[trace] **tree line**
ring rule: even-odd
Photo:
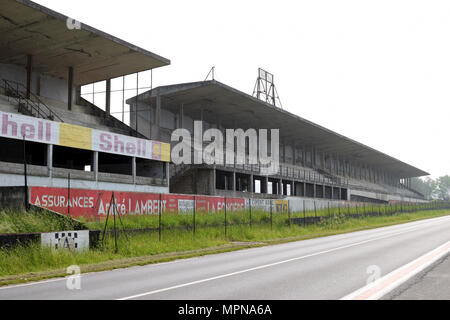
[[[449,201],[450,199],[450,175],[446,175],[433,179],[429,177],[423,178],[413,178],[411,182],[411,187],[416,190],[422,194],[428,199],[444,200]]]

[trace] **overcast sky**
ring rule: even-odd
[[[241,1],[205,1],[79,0],[75,1],[40,0],[36,2],[171,60],[171,65],[153,71],[154,86],[204,80],[211,66],[216,66],[216,80],[248,93],[252,94],[257,75],[257,68],[261,67],[274,74],[276,84],[284,109],[431,173],[433,177],[450,173],[450,1],[415,1],[411,0],[343,1]]]

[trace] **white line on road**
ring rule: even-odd
[[[411,262],[397,269],[372,283],[369,284],[340,299],[342,300],[375,300],[379,299],[411,278],[428,267],[448,253],[450,250],[450,241],[425,254]]]
[[[383,239],[392,237],[416,230],[422,228],[422,225],[408,228],[400,232],[395,233],[354,243],[347,245],[306,255],[272,263],[259,266],[238,271],[204,279],[199,280],[164,288],[151,291],[122,298],[116,300],[127,300],[134,299],[155,294],[167,291],[181,288],[198,284],[228,277],[249,272],[279,265],[312,257],[336,251],[352,247],[371,242]]]

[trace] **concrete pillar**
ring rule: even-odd
[[[30,99],[31,97],[32,76],[32,64],[33,58],[32,60],[32,55],[27,55],[27,64],[26,68],[27,74],[26,91],[26,95],[27,99]]]
[[[296,181],[292,180],[291,185],[291,194],[292,196],[296,196],[296,192],[294,191],[296,191],[295,188],[296,190],[295,186],[295,182]]]
[[[94,151],[93,156],[93,169],[95,181],[98,181],[98,157],[99,153],[96,151]]]
[[[313,184],[313,198],[316,198],[316,184]]]
[[[180,106],[179,123],[179,128],[184,128],[184,104],[181,104]]]
[[[303,195],[305,198],[307,193],[306,192],[306,182],[303,182]]]
[[[266,194],[270,193],[268,191],[268,183],[269,181],[267,176],[263,178],[262,183],[263,184],[264,182],[265,188],[265,192]]]
[[[105,111],[105,117],[107,117],[110,115],[111,99],[111,81],[112,80],[108,79],[106,81],[106,94]]]
[[[281,178],[278,182],[279,189],[278,192],[279,195],[283,195],[284,194],[284,190],[283,181]]]
[[[150,137],[153,139],[160,141],[161,138],[160,133],[161,115],[161,97],[162,96],[158,95],[156,97],[156,105],[155,124],[155,128],[156,130],[155,137]]]
[[[170,188],[170,163],[168,162],[165,163],[166,169],[165,167],[166,171],[166,182],[167,188]],[[215,171],[214,173],[214,178],[215,176]],[[215,187],[215,184],[214,185]]]
[[[136,184],[136,157],[132,157],[132,171],[133,183]]]
[[[235,170],[232,174],[232,191],[236,191],[236,173]]]
[[[343,199],[342,198],[342,188],[339,188],[339,200]]]
[[[73,84],[74,76],[73,67],[69,67],[68,72],[68,110],[71,111],[72,109],[73,91]]]
[[[48,176],[51,177],[52,177],[53,167],[53,145],[47,145],[47,164]]]
[[[209,190],[211,195],[216,195],[216,170],[215,168],[210,172],[212,172],[211,177],[211,183],[210,190]]]
[[[253,174],[250,174],[249,177],[249,192],[254,193],[254,178]]]

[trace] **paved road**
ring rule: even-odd
[[[450,216],[393,226],[284,244],[213,255],[153,265],[143,266],[98,273],[84,274],[81,278],[81,290],[67,290],[66,279],[56,279],[49,281],[12,287],[0,288],[0,299],[166,299],[201,300],[216,299],[338,299],[364,286],[369,276],[366,269],[370,266],[377,266],[382,276],[404,265],[450,240]]]
[[[422,272],[411,278],[411,279],[388,294],[382,299],[387,300],[450,300],[450,255],[447,255]]]

